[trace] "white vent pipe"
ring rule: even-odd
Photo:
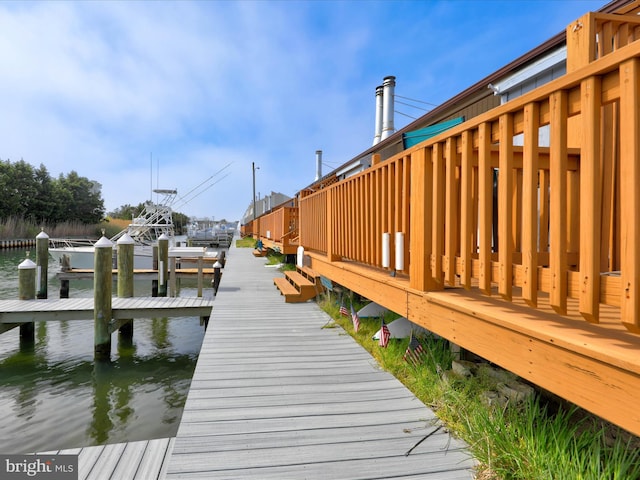
[[[395,76],[388,76],[384,78],[383,85],[383,118],[382,125],[381,140],[385,139],[395,132],[394,121],[394,105],[395,83]]]
[[[382,131],[383,113],[383,86],[381,85],[376,87],[376,93],[375,91],[376,99],[375,126],[375,133],[373,143],[375,145],[380,142],[381,138]]]
[[[322,150],[316,150],[316,174],[315,181],[321,180],[322,176]]]

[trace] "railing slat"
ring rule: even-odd
[[[600,208],[600,134],[601,112],[601,81],[599,77],[589,77],[581,82],[582,112],[582,141],[580,179],[580,289],[579,309],[581,314],[588,321],[594,323],[599,322],[600,274]]]
[[[513,238],[512,233],[513,223],[512,219],[513,195],[513,115],[508,113],[502,115],[499,120],[499,148],[498,209],[499,274],[498,285],[499,295],[508,300],[512,300],[513,270]]]
[[[480,124],[478,132],[478,143],[479,169],[478,178],[479,190],[478,194],[479,212],[479,258],[480,262],[479,283],[480,289],[487,295],[491,295],[491,273],[492,239],[493,181],[493,169],[491,166],[491,127],[488,122]]]
[[[410,183],[411,175],[411,157],[408,155],[403,158],[403,178],[402,215],[402,230],[405,234],[404,239],[405,271],[408,271],[411,260],[410,237],[411,232],[410,213],[411,189]]]
[[[461,205],[460,250],[461,262],[460,283],[467,289],[471,289],[472,257],[472,242],[474,237],[473,230],[474,225],[472,216],[473,200],[473,188],[472,175],[473,153],[472,137],[470,131],[464,131],[461,137]]]
[[[550,227],[550,267],[551,279],[550,304],[555,311],[561,314],[566,314],[567,310],[567,175],[568,156],[567,151],[567,136],[568,102],[566,90],[553,93],[550,99],[550,188],[551,192]]]
[[[433,145],[432,154],[433,173],[432,186],[433,201],[432,232],[432,239],[431,272],[434,279],[437,285],[441,285],[443,282],[442,257],[444,253],[444,221],[445,199],[444,195],[445,181],[444,162],[441,142]]]
[[[620,81],[621,85],[620,100],[620,113],[621,205],[622,224],[621,229],[621,284],[622,288],[621,297],[621,318],[625,326],[632,331],[640,333],[640,163],[640,61],[637,57],[622,64],[620,68]]]
[[[446,176],[446,216],[445,223],[446,227],[445,232],[445,263],[444,267],[446,283],[452,286],[456,284],[456,256],[458,233],[458,218],[459,214],[458,203],[458,184],[456,160],[457,158],[455,138],[448,137],[445,146]]]
[[[524,282],[522,292],[524,300],[531,306],[537,306],[537,280],[538,236],[538,150],[539,106],[536,102],[525,105],[524,112],[524,135],[523,158],[523,205],[522,216],[523,220],[522,233],[522,262],[524,269]]]

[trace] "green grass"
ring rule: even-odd
[[[256,240],[251,237],[247,236],[248,237],[241,238],[237,240],[236,241],[236,247],[239,248],[255,248],[256,244]]]
[[[409,339],[391,340],[387,348],[382,348],[371,338],[380,327],[380,319],[361,319],[359,332],[354,332],[350,316],[340,316],[339,303],[335,298],[326,297],[319,302],[321,307],[347,332],[369,351],[382,367],[401,381],[424,403],[433,409],[451,432],[467,442],[473,455],[480,463],[477,470],[477,479],[528,480],[563,480],[567,479],[592,480],[640,478],[640,454],[638,439],[589,415],[576,407],[559,404],[539,395],[522,404],[488,405],[482,394],[496,387],[496,380],[486,375],[480,374],[471,378],[443,377],[442,372],[450,369],[454,357],[447,340],[429,336],[420,340],[428,354],[423,365],[415,367],[402,360]],[[398,315],[390,314],[384,319],[388,323]],[[363,306],[353,302],[356,310]]]

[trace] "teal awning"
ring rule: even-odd
[[[463,122],[464,122],[464,117],[462,116],[449,120],[424,128],[416,130],[403,134],[403,141],[404,149],[409,148],[421,142],[437,135]]]

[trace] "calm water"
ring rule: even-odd
[[[35,345],[21,349],[18,328],[0,335],[0,409],[2,416],[0,427],[0,453],[22,453],[175,436],[204,333],[198,317],[182,318],[135,319],[132,345],[119,345],[117,332],[113,334],[111,361],[97,364],[93,360],[93,321],[38,322],[35,326]],[[0,251],[0,299],[12,299],[18,296],[17,266],[25,257],[25,250]],[[71,281],[70,297],[92,297],[92,281]],[[58,267],[51,261],[49,268],[48,298],[59,298],[59,282],[54,278]],[[136,282],[136,295],[150,295],[150,281]],[[196,295],[195,284],[191,288],[183,284],[182,295]]]

